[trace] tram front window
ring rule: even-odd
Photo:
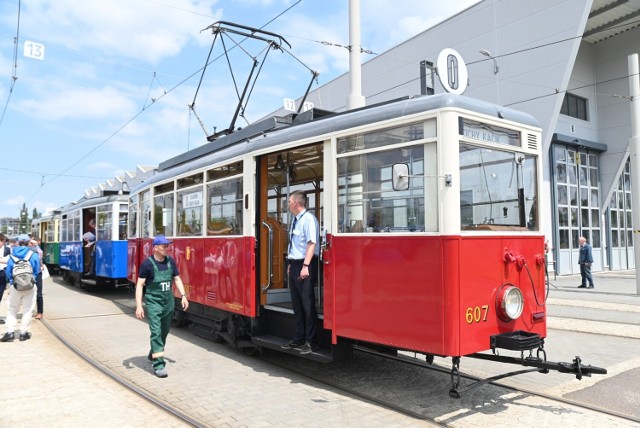
[[[460,204],[461,224],[462,230],[502,230],[506,227],[515,230],[538,230],[539,226],[537,210],[537,160],[535,156],[475,146],[468,144],[460,144]]]

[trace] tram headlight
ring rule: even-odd
[[[505,321],[509,321],[514,320],[520,317],[523,311],[524,305],[524,300],[522,292],[516,286],[503,286],[498,292],[496,306],[499,318]]]

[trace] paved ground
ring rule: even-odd
[[[155,378],[146,357],[148,350],[148,327],[134,317],[132,296],[121,291],[88,293],[63,284],[57,279],[45,281],[45,323],[118,375],[134,382],[150,394],[178,406],[205,426],[238,427],[287,426],[330,427],[399,427],[428,426],[424,421],[408,417],[275,367],[260,359],[245,356],[237,350],[201,339],[187,330],[173,329],[168,342],[169,378]],[[549,359],[571,361],[574,355],[583,355],[586,363],[609,368],[609,375],[578,381],[567,375],[528,375],[512,379],[533,389],[586,401],[607,399],[629,414],[640,410],[637,386],[640,379],[640,362],[638,337],[640,298],[636,293],[635,272],[597,274],[595,290],[576,290],[580,278],[573,276],[554,279],[549,301]],[[135,427],[154,425],[165,427],[184,425],[117,384],[67,350],[39,321],[32,324],[33,338],[27,342],[0,343],[0,367],[4,367],[0,392],[0,427],[64,426]],[[469,402],[449,400],[440,393],[436,403],[442,403],[442,409],[428,409],[438,414],[440,421],[456,426],[494,426],[504,414],[515,411],[519,421],[526,421],[530,410],[545,411],[545,406],[536,400],[508,397],[498,402],[483,395],[474,395]],[[546,409],[546,418],[537,426],[577,426],[620,422],[597,415],[564,413]],[[462,368],[491,372],[480,363],[465,361]],[[593,339],[575,347],[576,335],[592,335]],[[6,314],[6,294],[0,306],[0,317]]]

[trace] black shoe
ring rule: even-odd
[[[302,355],[310,354],[311,353],[318,349],[318,346],[314,344],[308,342],[300,349],[299,353]]]
[[[5,324],[5,319],[0,319],[0,324]]]
[[[12,333],[7,332],[0,339],[0,342],[9,342],[14,340],[14,335],[13,331]]]
[[[302,349],[305,344],[305,342],[298,342],[293,340],[291,341],[286,343],[282,345],[281,346],[282,349]]]
[[[30,339],[31,337],[31,333],[28,332],[20,334],[19,340],[21,341],[25,341]]]
[[[576,288],[587,288],[586,285],[581,285]]]
[[[594,287],[593,283],[592,285],[589,285],[588,287],[589,289],[593,289]]]

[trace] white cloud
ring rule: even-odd
[[[203,28],[220,18],[222,12],[212,10],[217,0],[173,0],[169,2],[117,0],[104,1],[100,0],[35,0],[23,3],[21,30],[26,37],[32,37],[40,43],[53,46],[60,45],[74,50],[105,54],[109,56],[119,56],[142,59],[146,61],[155,62],[178,53],[188,41],[198,35]]]
[[[135,112],[135,107],[131,100],[113,87],[105,87],[103,88],[76,88],[64,91],[49,92],[39,99],[20,100],[16,102],[16,108],[34,119],[50,121],[88,119],[96,120],[110,118],[110,119],[130,117]]]

